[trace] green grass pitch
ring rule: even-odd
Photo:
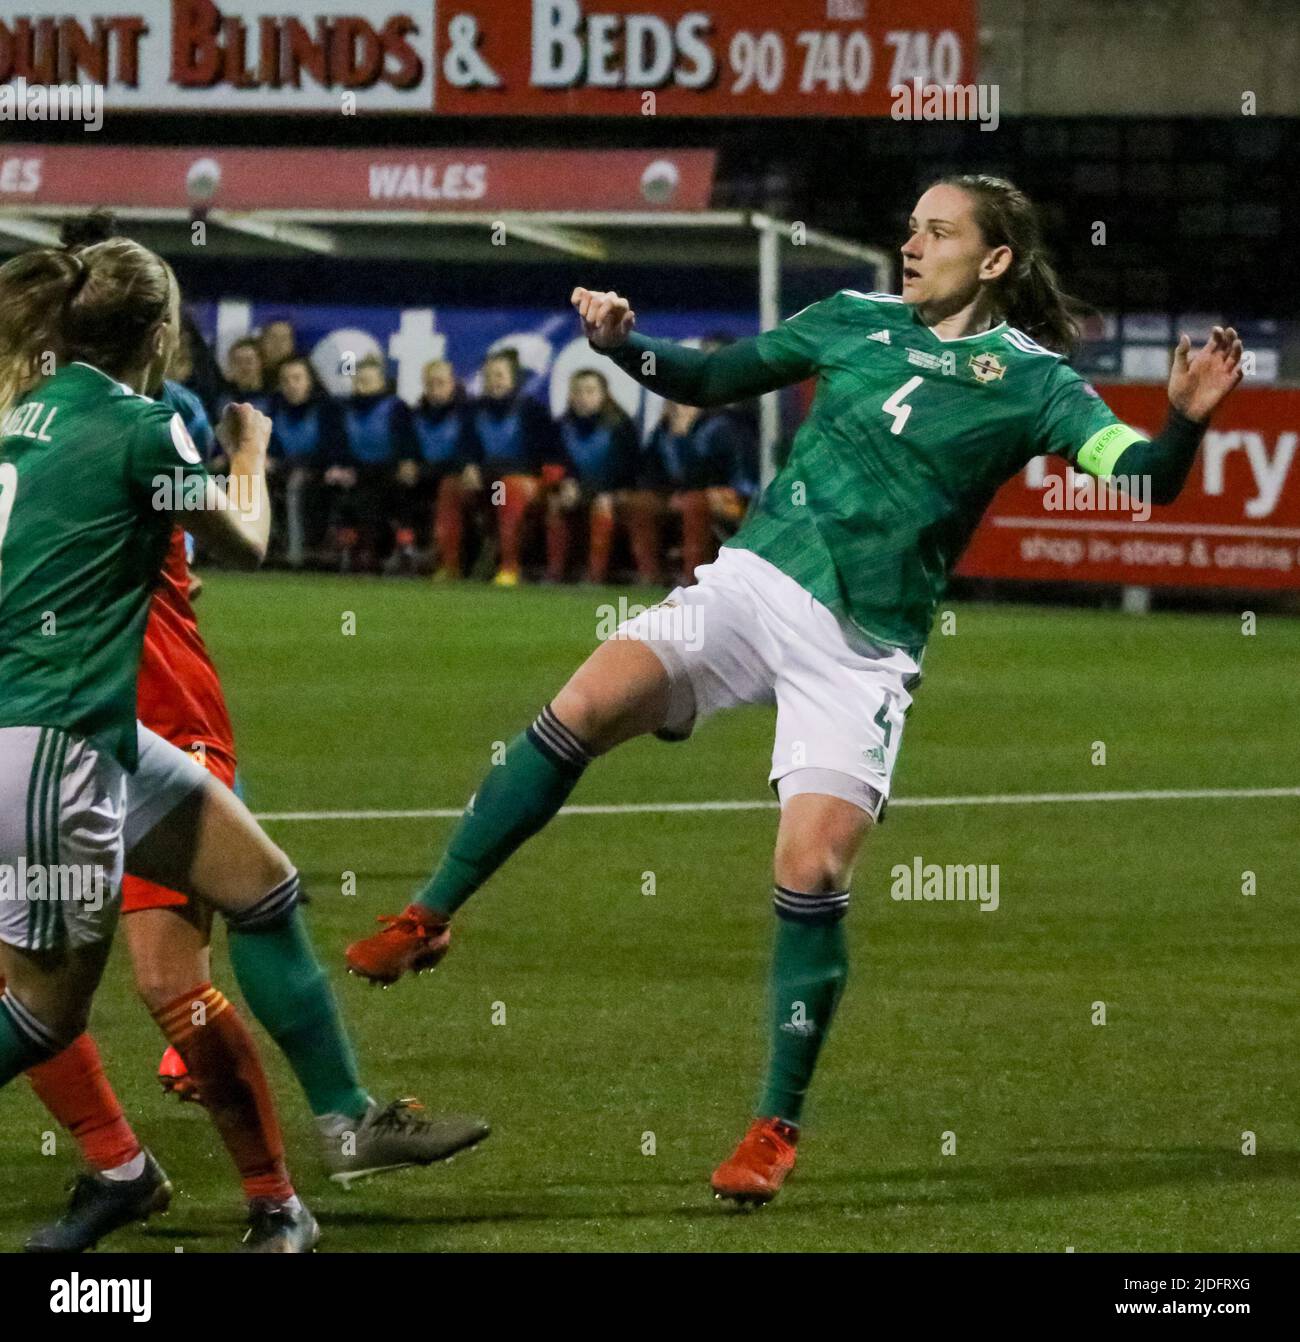
[[[486,1114],[496,1129],[486,1146],[446,1167],[400,1173],[344,1193],[323,1180],[304,1101],[264,1040],[300,1186],[324,1225],[323,1250],[1299,1250],[1296,1001],[1300,938],[1297,799],[1281,797],[896,808],[867,845],[849,917],[853,974],[814,1089],[799,1166],[777,1203],[751,1215],[712,1202],[706,1177],[744,1128],[763,1064],[761,1006],[771,925],[769,869],[775,810],[560,817],[466,907],[452,954],[436,974],[380,992],[342,974],[341,949],[380,913],[400,909],[439,851],[450,820],[273,820],[267,827],[299,864],[314,899],[309,915],[375,1092]],[[613,589],[435,589],[423,583],[210,574],[199,612],[230,697],[249,802],[257,812],[456,807],[464,802],[498,742],[520,730],[594,643],[599,603],[618,599]],[[956,605],[956,635],[934,637],[895,779],[895,798],[1297,785],[1300,780],[1300,622],[1266,616],[1250,638],[1237,614],[1134,618],[1096,612]],[[131,993],[120,944],[95,1009],[94,1029],[131,1118],[173,1176],[178,1196],[169,1215],[115,1236],[114,1248],[157,1252],[228,1250],[242,1231],[238,1186],[201,1110],[165,1101],[153,1080],[161,1038]],[[712,722],[687,746],[636,741],[588,772],[574,802],[649,803],[765,798],[772,713],[749,708]],[[22,1082],[0,1098],[0,1244],[16,1249],[28,1227],[57,1211],[76,1159],[69,1139],[42,1155],[48,1120]],[[914,859],[999,864],[1000,908],[892,901],[889,868]],[[215,979],[237,996],[220,946]]]

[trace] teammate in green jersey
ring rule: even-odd
[[[776,703],[777,717],[770,780],[782,805],[774,860],[776,939],[771,975],[770,1062],[754,1123],[711,1182],[718,1196],[762,1203],[774,1196],[793,1165],[804,1098],[848,972],[843,919],[854,863],[867,830],[881,818],[926,638],[948,576],[996,489],[1036,455],[1053,452],[1094,477],[1123,477],[1157,502],[1170,502],[1182,488],[1209,416],[1240,379],[1241,344],[1234,330],[1217,328],[1195,355],[1184,335],[1173,355],[1168,426],[1152,441],[1120,422],[1064,360],[1078,332],[1043,251],[1033,206],[1000,178],[963,176],[936,183],[917,202],[904,245],[902,295],[841,291],[752,340],[707,353],[640,336],[626,298],[579,288],[571,296],[592,345],[643,384],[671,401],[709,407],[748,398],[817,376],[817,394],[784,468],[717,561],[599,647],[493,769],[467,808],[433,876],[408,910],[347,951],[351,970],[383,982],[437,963],[449,946],[449,917],[522,842],[550,821],[591,759],[643,732],[679,740],[717,710],[743,703]]]
[[[349,1179],[370,1168],[425,1162],[446,1154],[446,1133],[403,1102],[381,1108],[362,1087],[353,1051],[301,917],[298,873],[237,798],[191,757],[136,722],[136,674],[151,594],[174,525],[181,523],[220,557],[252,567],[264,557],[270,520],[264,472],[270,422],[247,405],[233,407],[218,430],[230,462],[227,488],[208,474],[178,415],[152,398],[176,349],[180,301],[174,276],[161,259],[128,239],[116,238],[73,252],[43,248],[0,266],[0,981],[0,1084],[65,1048],[82,1033],[111,940],[123,869],[218,908],[228,921],[230,962],[251,1009],[288,1058],[320,1118],[322,1138],[340,1146]],[[310,1213],[295,1196],[266,1205],[250,1204],[250,1247],[279,1252],[309,1251],[319,1233]],[[142,1171],[143,1195],[165,1196],[165,1181],[155,1163]],[[484,1124],[467,1121],[462,1146],[487,1135]]]

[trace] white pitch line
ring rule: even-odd
[[[1270,787],[1262,788],[1220,788],[1063,793],[995,794],[940,797],[905,797],[889,801],[890,808],[1034,805],[1226,799],[1300,798],[1300,787]],[[558,815],[621,815],[776,810],[775,800],[739,800],[735,801],[663,802],[566,806]],[[459,819],[464,808],[430,808],[424,809],[376,810],[294,811],[257,813],[257,820],[271,822],[290,822],[431,819]]]

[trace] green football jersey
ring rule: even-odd
[[[935,335],[898,296],[844,291],[806,308],[755,341],[758,353],[779,385],[818,376],[815,400],[795,438],[789,459],[730,544],[757,553],[872,638],[921,654],[947,579],[997,489],[1036,455],[1054,453],[1095,474],[1106,475],[1125,446],[1140,439],[1059,356],[1004,323],[976,335],[946,340]]]
[[[136,679],[150,599],[172,531],[172,515],[163,505],[205,487],[206,469],[178,415],[87,364],[71,363],[17,402],[0,422],[0,726],[57,727],[91,739],[132,771],[136,764]]]

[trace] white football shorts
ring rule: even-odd
[[[111,937],[118,913],[125,853],[208,777],[199,762],[138,723],[139,764],[134,774],[127,774],[113,757],[84,738],[57,728],[0,727],[0,940],[17,947],[37,951],[88,945]]]
[[[810,792],[838,796],[863,808],[876,820],[882,816],[900,746],[905,716],[921,673],[917,662],[903,649],[874,643],[781,571],[753,552],[725,546],[715,562],[696,569],[696,585],[674,589],[664,601],[621,624],[612,637],[641,639],[657,654],[673,684],[663,737],[682,740],[713,713],[738,705],[774,703],[778,712],[769,780],[783,804],[792,796]]]

